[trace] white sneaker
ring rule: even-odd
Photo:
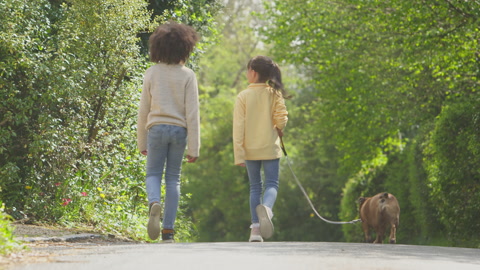
[[[273,224],[271,220],[273,216],[272,210],[268,207],[264,205],[261,204],[256,207],[256,212],[259,219],[261,236],[266,239],[270,238],[273,234],[274,230],[274,228]]]
[[[250,242],[263,242],[263,239],[260,232],[260,225],[259,223],[255,223],[250,226],[251,230],[249,241]]]
[[[151,206],[149,215],[149,219],[147,227],[147,231],[150,238],[150,239],[155,240],[159,237],[160,233],[160,220],[162,212],[161,205],[158,203],[153,203]]]

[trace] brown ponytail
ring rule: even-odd
[[[264,82],[274,89],[277,93],[282,95],[286,99],[292,98],[287,93],[282,82],[282,78],[280,69],[278,65],[271,59],[265,56],[257,56],[248,61],[247,68],[251,69],[258,73],[259,77],[259,82]]]

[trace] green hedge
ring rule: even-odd
[[[441,223],[447,228],[447,237],[456,245],[480,247],[480,241],[480,139],[480,98],[473,96],[463,98],[444,107],[436,121],[435,126],[431,134],[430,144],[426,150],[425,161],[429,175],[428,182],[432,189],[431,195],[436,204]]]
[[[397,233],[397,243],[408,244],[445,244],[437,239],[436,234],[442,227],[436,220],[434,204],[430,196],[426,174],[423,168],[422,157],[422,146],[426,137],[419,134],[400,149],[379,155],[377,162],[373,161],[354,177],[349,180],[344,188],[344,196],[341,203],[341,216],[343,220],[351,220],[359,217],[357,198],[364,196],[369,197],[381,192],[388,192],[394,194],[398,200],[401,208],[400,223]],[[343,225],[343,232],[347,241],[354,242],[363,242],[363,233],[360,224],[354,226],[348,225]]]
[[[398,243],[419,244],[480,247],[480,191],[480,122],[480,100],[476,97],[458,99],[444,107],[434,124],[420,128],[402,151],[391,152],[385,155],[389,160],[384,164],[372,162],[346,183],[344,190],[344,196],[341,203],[341,219],[348,220],[358,217],[356,199],[361,196],[370,196],[382,191],[392,192],[397,198],[401,206],[400,225],[397,233]],[[344,226],[343,231],[347,241],[362,241],[360,228],[352,226]]]

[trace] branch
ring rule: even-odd
[[[457,7],[449,0],[445,0],[451,8],[459,13],[463,16],[468,17],[472,17],[472,15],[468,13],[464,12],[464,11]]]
[[[9,120],[8,118],[6,119],[4,119],[1,123],[0,121],[0,126],[2,126],[6,124]]]

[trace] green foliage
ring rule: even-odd
[[[378,156],[374,159],[364,164],[361,171],[348,180],[343,190],[343,197],[341,203],[340,213],[339,215],[342,220],[353,220],[359,218],[359,209],[358,198],[363,197],[370,197],[382,192],[387,191],[384,186],[385,175],[384,170],[388,161],[386,157],[383,153],[379,152]],[[364,236],[360,224],[355,225],[344,225],[342,229],[345,237],[348,242],[364,242]]]
[[[12,22],[32,25],[33,31],[23,34],[34,42],[29,46],[19,47],[9,62],[3,62],[7,68],[14,69],[11,73],[13,81],[4,89],[22,96],[12,96],[12,101],[2,108],[12,119],[6,122],[1,131],[10,135],[2,146],[7,152],[2,163],[2,173],[6,176],[3,184],[11,188],[2,188],[2,196],[15,217],[27,217],[34,220],[47,220],[58,222],[70,216],[69,210],[75,213],[71,219],[95,223],[104,218],[89,219],[87,214],[78,218],[78,210],[93,204],[103,205],[106,201],[83,199],[82,192],[93,197],[96,189],[108,189],[113,192],[130,191],[125,187],[141,185],[139,169],[140,162],[136,154],[134,144],[123,144],[124,137],[134,137],[135,107],[131,105],[138,96],[139,76],[132,72],[142,66],[135,35],[140,30],[148,27],[148,12],[140,1],[126,5],[115,1],[105,1],[98,5],[88,1],[73,1],[54,10],[46,1],[33,1],[20,6],[12,5],[13,11],[25,15],[16,17],[19,22]],[[128,200],[124,199],[115,205],[110,201],[109,208],[113,211]],[[137,208],[143,204],[143,194],[133,201]],[[126,181],[129,177],[137,180],[133,183]],[[134,211],[135,207],[128,207],[128,211]],[[20,145],[10,143],[19,140]],[[33,10],[30,14],[22,10]],[[12,30],[11,35],[16,36],[16,32]],[[39,24],[39,19],[47,22]],[[5,76],[11,75],[4,71]]]
[[[153,16],[155,16],[155,20],[161,23],[169,20],[173,20],[190,25],[196,29],[202,38],[202,42],[198,43],[190,58],[188,65],[194,70],[198,71],[198,62],[201,56],[211,44],[215,42],[218,35],[218,28],[215,19],[215,14],[220,11],[221,6],[217,0],[182,0],[172,1],[148,0],[153,11]],[[147,36],[144,41],[148,41]]]
[[[311,193],[312,197],[321,202],[320,208],[336,209],[335,204],[341,204],[341,219],[351,220],[357,215],[355,200],[362,195],[370,196],[385,189],[399,197],[402,210],[399,238],[409,243],[446,243],[438,239],[443,226],[437,221],[452,220],[462,210],[475,209],[475,202],[446,215],[446,206],[438,206],[436,200],[440,197],[445,201],[461,190],[456,186],[443,184],[431,189],[438,180],[437,172],[443,171],[434,160],[442,160],[442,166],[453,160],[452,156],[441,157],[436,150],[424,152],[425,145],[434,150],[442,145],[463,150],[454,163],[465,164],[464,170],[472,172],[469,179],[477,177],[476,165],[470,162],[478,160],[477,137],[465,135],[470,143],[457,141],[454,131],[442,137],[442,141],[427,136],[445,104],[460,106],[469,100],[478,101],[479,74],[478,51],[480,7],[477,3],[462,1],[344,1],[328,2],[291,0],[267,2],[263,16],[268,24],[261,30],[266,42],[272,44],[273,56],[279,61],[283,60],[292,65],[303,75],[304,82],[296,87],[297,97],[294,101],[295,113],[295,148],[304,156],[296,157],[295,165],[300,167],[299,179],[319,179],[307,185],[324,187]],[[467,220],[476,224],[475,216],[469,214],[454,224],[463,225],[462,234],[476,234],[474,226],[467,227]],[[356,241],[361,231],[344,225],[343,232],[348,241]],[[344,193],[336,198],[324,192],[330,182],[337,191],[344,185]],[[326,161],[330,162],[331,174],[322,174],[319,168],[325,169]],[[382,166],[375,165],[379,157],[385,160]],[[431,159],[434,166],[423,168]],[[472,199],[479,196],[473,192],[469,195]],[[452,224],[448,229],[456,230]],[[374,169],[369,174],[367,168]],[[322,209],[328,215],[330,211]]]
[[[175,14],[185,13],[181,20],[199,27],[199,31],[207,37],[215,32],[208,28],[213,22],[209,12],[216,12],[217,8],[214,1],[195,10],[188,9],[190,1],[183,1],[164,12],[164,16],[154,21],[145,1],[140,0],[128,1],[109,0],[105,1],[73,0],[68,2],[39,0],[29,1],[8,0],[0,3],[0,13],[9,15],[0,17],[0,94],[5,98],[0,101],[0,197],[5,203],[7,211],[15,218],[27,218],[34,222],[57,222],[73,226],[77,223],[93,224],[100,230],[122,233],[138,239],[145,238],[145,226],[147,215],[146,196],[144,191],[145,159],[138,152],[135,141],[137,108],[143,73],[147,66],[145,56],[140,48],[140,33],[152,31],[157,23],[170,19]],[[182,207],[179,214],[178,239],[186,241],[192,238],[191,224]],[[206,46],[208,40],[200,45]]]
[[[198,163],[184,165],[181,204],[176,226],[180,241],[246,241],[249,223],[248,182],[245,170],[232,164],[231,125],[233,103],[237,92],[245,87],[244,73],[247,60],[258,53],[271,56],[281,65],[287,88],[295,97],[288,103],[289,121],[284,138],[292,167],[320,213],[329,219],[351,220],[358,217],[357,198],[387,191],[396,195],[402,209],[398,234],[399,243],[453,245],[478,247],[479,174],[480,148],[479,84],[480,68],[478,62],[480,6],[474,1],[453,0],[447,1],[371,1],[343,0],[332,2],[281,0],[268,2],[264,13],[257,10],[257,17],[250,16],[254,1],[227,1],[223,18],[215,17],[221,6],[214,0],[149,1],[89,0],[54,1],[40,0],[4,0],[0,5],[0,36],[0,198],[11,217],[62,223],[73,226],[77,223],[89,223],[104,231],[126,234],[137,239],[144,239],[147,210],[144,188],[144,159],[135,146],[135,122],[143,72],[147,68],[146,45],[149,34],[158,23],[172,19],[193,25],[203,37],[188,65],[197,71],[201,91],[202,149]],[[332,226],[316,219],[292,178],[283,159],[280,186],[275,212],[276,233],[273,240],[334,241],[363,241],[360,225]],[[5,229],[5,239],[11,239],[10,229]]]
[[[344,196],[341,203],[341,216],[344,221],[359,218],[359,206],[356,200],[360,197],[370,197],[381,192],[389,192],[395,195],[400,205],[401,210],[399,227],[397,231],[397,243],[414,243],[421,244],[432,243],[441,244],[440,235],[444,228],[440,223],[435,213],[436,202],[430,195],[430,191],[426,182],[426,176],[421,159],[422,150],[419,142],[412,142],[406,147],[394,153],[390,153],[388,159],[383,155],[378,157],[376,162],[372,162],[363,168],[361,172],[350,179],[344,187]],[[343,231],[347,241],[356,242],[364,241],[362,229],[358,226],[343,226]],[[416,138],[421,142],[422,135]]]
[[[478,214],[480,207],[478,199],[480,195],[480,171],[478,165],[480,161],[480,99],[475,98],[466,100],[445,106],[435,123],[435,127],[431,134],[430,146],[425,150],[431,158],[426,160],[429,176],[428,180],[432,190],[431,194],[437,205],[441,221],[447,229],[449,239],[457,245],[463,245],[467,244],[479,247],[478,234],[480,221]]]
[[[322,117],[321,102],[318,98],[311,97],[308,92],[302,92],[302,88],[291,101],[287,101],[289,113],[289,122],[285,131],[284,140],[293,171],[306,190],[311,200],[320,214],[329,220],[338,220],[339,204],[342,195],[341,190],[346,180],[346,175],[338,172],[338,164],[339,152],[329,142],[331,138],[322,130],[323,126],[321,122]],[[281,186],[279,191],[277,207],[283,210],[278,213],[279,226],[278,239],[297,241],[337,241],[342,239],[341,227],[325,223],[317,218],[307,202],[299,188],[295,183],[287,164],[283,160],[281,175]],[[301,82],[297,86],[302,87]]]
[[[1,122],[0,137],[0,174],[4,180],[2,184],[2,198],[7,204],[15,199],[23,197],[23,186],[20,179],[24,178],[28,170],[28,142],[32,127],[27,123],[31,121],[35,126],[37,116],[41,107],[36,105],[41,96],[32,90],[33,85],[38,86],[38,77],[31,75],[35,69],[42,69],[42,54],[38,52],[42,47],[49,23],[43,15],[45,13],[44,8],[35,1],[28,3],[20,1],[5,1],[0,4],[1,14],[12,14],[12,16],[2,16],[0,36],[1,40],[0,89],[2,98],[0,108]],[[8,185],[8,189],[4,188]]]
[[[232,129],[233,107],[237,93],[245,88],[248,84],[245,78],[246,65],[249,59],[260,52],[257,47],[258,40],[247,25],[252,16],[241,13],[234,13],[227,9],[225,14],[220,14],[217,19],[220,25],[217,30],[224,33],[203,57],[199,63],[198,79],[200,87],[202,142],[200,157],[195,164],[185,164],[184,173],[188,180],[182,189],[184,193],[191,194],[188,204],[189,212],[198,231],[198,241],[244,241],[248,239],[250,222],[249,203],[249,184],[245,168],[234,166],[233,161]],[[236,18],[229,22],[227,18]],[[243,2],[238,5],[246,4]]]
[[[407,174],[407,186],[403,185],[404,181],[396,184],[401,185],[408,189],[409,197],[400,198],[407,203],[401,203],[405,206],[402,210],[402,214],[401,223],[406,225],[411,224],[415,224],[415,226],[409,226],[406,230],[412,231],[408,234],[403,234],[406,241],[421,244],[443,244],[445,241],[443,234],[445,230],[444,226],[440,223],[436,207],[437,207],[436,200],[430,196],[430,186],[427,179],[428,175],[424,168],[425,166],[423,156],[425,145],[428,141],[428,137],[425,131],[429,131],[431,127],[427,125],[419,135],[409,144],[405,150],[404,157],[399,161],[406,165],[397,171],[404,170]]]
[[[478,85],[475,75],[478,70],[474,60],[477,41],[473,37],[479,35],[475,25],[477,19],[472,17],[465,18],[459,14],[453,13],[447,2],[440,5],[403,1],[376,2],[352,1],[338,1],[334,3],[323,3],[316,1],[274,1],[264,15],[272,22],[264,32],[267,41],[275,43],[274,52],[277,57],[284,59],[302,69],[311,81],[311,86],[318,97],[322,99],[323,123],[336,138],[335,144],[341,151],[345,151],[343,166],[351,174],[359,169],[362,161],[374,157],[378,143],[405,130],[425,120],[430,120],[438,114],[442,100],[452,94],[463,95],[473,93]],[[458,80],[462,87],[453,87]]]
[[[11,217],[7,214],[4,211],[4,205],[0,200],[0,255],[4,255],[17,249],[21,248],[20,242],[19,244],[13,237],[13,228],[12,228],[10,223]]]
[[[204,98],[209,93],[204,90],[203,100],[208,103],[203,106],[201,111],[202,119],[202,149],[201,156],[195,164],[188,164],[184,165],[185,174],[189,175],[188,181],[183,188],[184,192],[191,193],[191,197],[189,201],[189,208],[199,233],[198,241],[236,241],[243,240],[247,237],[249,222],[248,189],[248,180],[244,168],[233,166],[233,153],[231,132],[232,128],[233,98],[233,92],[224,91],[214,98],[208,99]]]

